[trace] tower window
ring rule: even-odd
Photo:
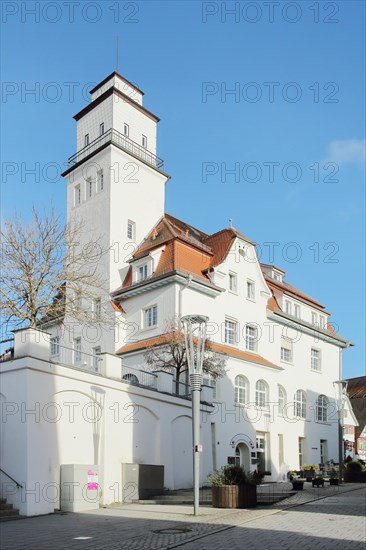
[[[233,272],[229,272],[229,290],[233,292],[237,292],[237,274]]]
[[[105,128],[104,123],[103,121],[100,125],[100,136],[102,136],[105,132]]]
[[[74,191],[74,204],[75,206],[80,205],[81,201],[81,189],[80,184],[79,184],[75,186]]]
[[[135,238],[135,233],[136,225],[134,221],[128,220],[127,227],[127,238],[131,240],[134,240]]]
[[[86,134],[84,138],[84,146],[88,146],[89,144],[89,134]]]
[[[92,196],[92,186],[93,188],[92,180],[93,179],[89,178],[85,181],[87,181],[87,194],[88,198],[91,198]]]
[[[103,170],[99,170],[97,174],[97,184],[98,192],[99,192],[103,191],[104,185],[104,177]]]
[[[142,135],[142,146],[143,148],[147,148],[147,137],[144,135]]]
[[[149,328],[153,327],[157,325],[157,306],[155,305],[144,310],[144,326],[145,328]]]
[[[124,124],[124,132],[123,130],[124,136],[129,137],[129,125],[125,123]]]
[[[247,280],[247,299],[252,300],[256,299],[255,298],[255,283],[252,281]]]

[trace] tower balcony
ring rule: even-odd
[[[153,153],[114,129],[109,129],[109,130],[91,142],[69,158],[68,161],[69,168],[71,168],[106,146],[112,144],[152,167],[160,171],[164,171],[164,161]]]

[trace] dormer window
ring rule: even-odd
[[[129,125],[125,123],[124,124],[124,128],[123,132],[125,137],[129,137]]]
[[[317,313],[313,312],[311,314],[311,322],[313,326],[316,326],[317,324]]]
[[[294,307],[294,315],[296,318],[300,318],[301,316],[300,310],[300,306],[297,304],[295,304]]]
[[[272,271],[272,275],[273,279],[279,282],[282,282],[282,276],[279,272],[275,271]]]
[[[84,138],[84,145],[85,147],[89,145],[89,134],[86,134]]]
[[[286,314],[291,315],[292,313],[292,305],[290,301],[286,300],[285,301],[285,310]]]
[[[104,123],[103,121],[100,125],[100,136],[102,136],[105,132],[105,128]]]
[[[144,135],[142,135],[142,141],[141,143],[143,148],[147,148],[147,137]]]
[[[138,267],[138,272],[137,270],[138,276],[138,281],[142,281],[147,279],[148,275],[148,265],[147,263]]]

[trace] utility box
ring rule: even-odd
[[[147,499],[151,496],[160,495],[164,493],[164,465],[159,465],[139,464],[123,463],[122,469],[123,502],[131,502],[134,500],[140,500]]]
[[[60,507],[62,511],[73,512],[77,512],[98,509],[100,496],[101,493],[99,483],[99,469],[98,465],[65,464],[60,466]]]

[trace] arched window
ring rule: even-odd
[[[139,380],[138,380],[137,376],[131,373],[130,373],[123,375],[122,379],[131,384],[139,384]]]
[[[317,400],[316,403],[316,420],[320,422],[326,422],[327,420],[327,411],[328,401],[325,395],[319,395]]]
[[[237,375],[235,379],[235,402],[241,404],[243,404],[247,403],[248,399],[248,383],[245,377],[241,375]]]
[[[260,407],[264,407],[268,405],[269,399],[269,395],[268,387],[267,383],[263,380],[258,380],[256,383],[255,399],[256,405]]]
[[[280,385],[278,385],[278,411],[280,415],[284,415],[285,411],[286,401],[287,403],[286,393],[285,389]]]
[[[294,415],[297,417],[302,418],[306,418],[306,395],[304,391],[302,390],[297,390],[294,397]]]

